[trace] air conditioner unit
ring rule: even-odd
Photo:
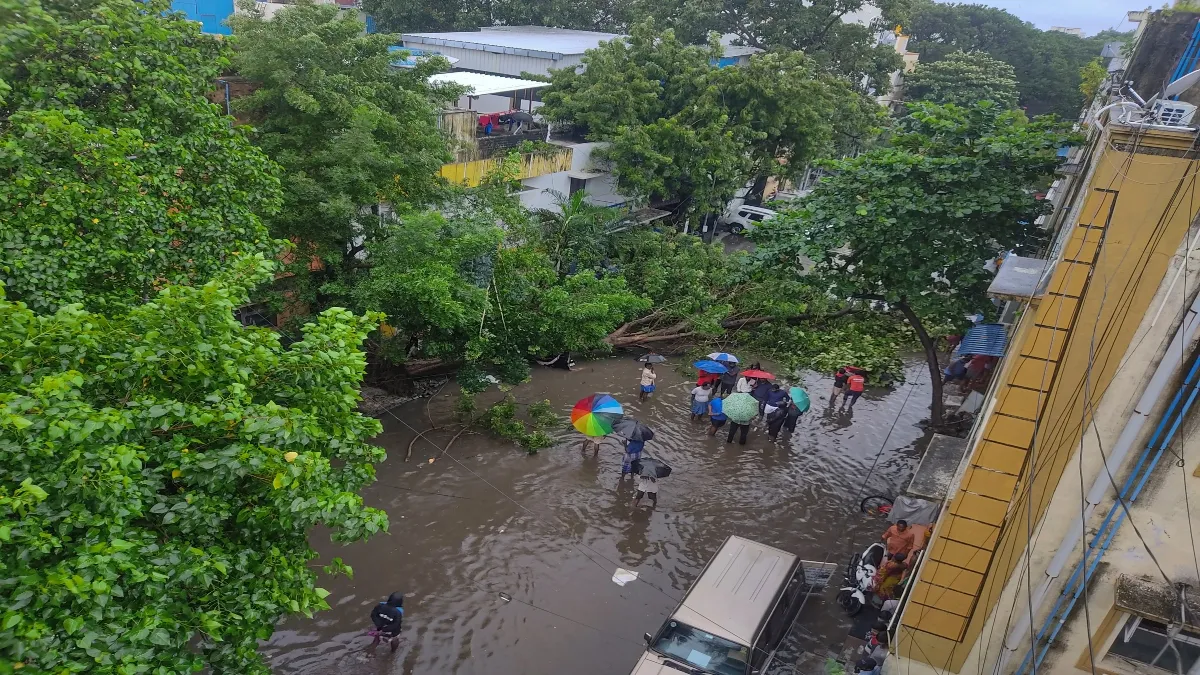
[[[1160,99],[1154,102],[1153,117],[1157,123],[1166,126],[1189,126],[1197,110],[1197,106],[1184,102]]]

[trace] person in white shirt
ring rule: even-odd
[[[711,398],[712,388],[712,383],[707,383],[696,387],[691,392],[691,421],[702,420],[708,410],[708,404]]]
[[[751,393],[756,383],[755,379],[742,376],[738,378],[738,379],[735,385],[735,391],[738,393]]]
[[[641,371],[640,376],[640,384],[639,401],[643,401],[648,395],[654,391],[655,387],[654,383],[657,376],[653,368],[652,364],[647,363]]]

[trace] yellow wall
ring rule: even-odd
[[[562,148],[551,152],[528,153],[520,155],[520,164],[517,178],[524,179],[571,170],[574,153],[571,148]],[[470,187],[478,186],[488,174],[498,169],[503,161],[503,156],[488,159],[442,165],[440,175],[451,182]]]
[[[961,669],[1024,551],[1028,535],[1041,520],[1066,465],[1078,445],[1089,356],[1094,351],[1087,397],[1093,404],[1103,396],[1194,215],[1186,197],[1168,208],[1181,178],[1194,160],[1191,134],[1152,132],[1144,133],[1132,155],[1129,135],[1115,131],[1081,197],[1085,201],[1043,298],[1027,310],[1000,371],[995,404],[972,451],[967,470],[937,529],[903,615],[896,645],[900,655],[953,671]],[[1193,170],[1182,189],[1187,191],[1196,178]],[[1027,526],[1029,509],[1033,508],[1032,528]]]

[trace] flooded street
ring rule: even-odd
[[[928,415],[928,372],[920,360],[908,360],[908,383],[893,390],[869,390],[851,415],[827,409],[831,378],[812,375],[804,382],[814,401],[792,437],[772,445],[762,428],[753,429],[746,447],[705,436],[708,424],[688,422],[688,393],[694,384],[660,363],[657,392],[645,403],[636,402],[638,365],[628,357],[581,363],[575,372],[536,368],[532,381],[513,391],[521,403],[548,398],[565,417],[576,400],[594,392],[610,392],[624,404],[626,413],[655,429],[646,451],[671,463],[675,472],[661,483],[658,508],[632,509],[633,483],[620,481],[621,450],[609,439],[597,457],[579,455],[580,434],[563,430],[562,442],[535,455],[476,432],[461,435],[445,455],[429,443],[418,440],[409,463],[402,460],[415,433],[394,417],[383,418],[385,433],[376,439],[390,453],[365,495],[368,504],[385,509],[391,518],[391,532],[348,547],[334,545],[320,530],[311,537],[321,555],[314,568],[338,556],[354,568],[354,578],[323,578],[332,610],[281,624],[264,650],[276,673],[559,675],[626,675],[644,648],[642,633],[655,631],[726,536],[734,533],[797,553],[801,558],[839,562],[880,534],[886,524],[858,512],[859,488],[878,454],[878,464],[863,494],[897,494],[907,484],[927,436],[914,424]],[[786,641],[772,673],[787,673],[801,651],[839,651],[849,623],[833,600],[834,589],[811,598]],[[384,646],[372,657],[366,651],[369,608],[397,589],[406,593],[404,643],[394,658]],[[392,411],[401,419],[420,430],[430,427],[422,400]],[[429,408],[438,423],[450,421],[455,393],[438,395]],[[639,579],[623,587],[610,580],[617,566],[639,572]],[[430,433],[432,442],[444,447],[457,429]]]

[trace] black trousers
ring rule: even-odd
[[[731,420],[727,440],[727,442],[732,442],[736,433],[740,430],[740,435],[739,444],[746,445],[747,435],[750,427],[748,423],[738,423]]]
[[[732,384],[726,385],[721,383],[719,391],[719,397],[723,398],[727,396],[733,391],[734,385]]]
[[[786,415],[780,415],[779,417],[768,421],[768,427],[769,437],[771,440],[775,440],[786,421]]]

